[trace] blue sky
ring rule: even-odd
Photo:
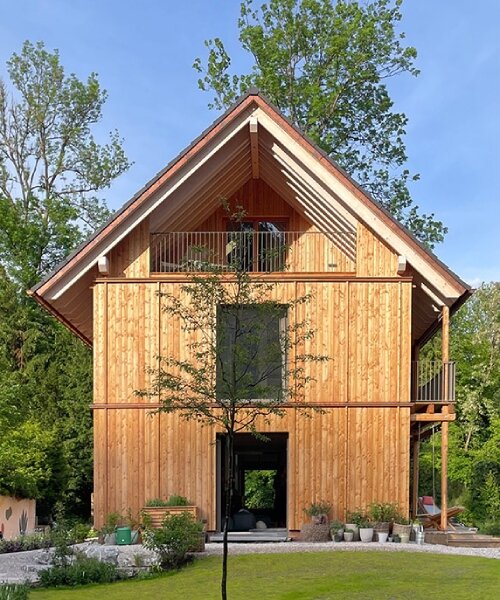
[[[206,107],[210,97],[197,89],[197,75],[191,66],[196,56],[205,57],[204,39],[220,36],[224,41],[237,71],[246,69],[250,61],[239,49],[236,22],[239,10],[239,0],[140,0],[0,0],[0,75],[5,78],[5,62],[14,51],[19,51],[24,40],[43,40],[49,49],[58,48],[65,68],[82,78],[95,70],[109,95],[101,128],[102,133],[116,128],[125,139],[126,153],[135,164],[107,193],[108,205],[117,209],[218,116]],[[409,116],[407,143],[410,170],[421,174],[421,179],[412,189],[414,199],[425,212],[434,212],[450,228],[445,242],[435,248],[437,255],[470,284],[477,285],[482,281],[500,280],[500,201],[496,177],[499,166],[500,116],[498,112],[500,89],[500,2],[496,0],[404,0],[402,26],[409,44],[416,46],[421,74],[417,79],[406,75],[390,83],[397,108]]]

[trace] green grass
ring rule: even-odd
[[[228,593],[230,600],[317,600],[342,599],[357,600],[422,599],[485,600],[496,598],[500,587],[500,560],[458,556],[404,553],[352,552],[307,553],[230,556]],[[154,579],[59,590],[36,590],[29,596],[35,600],[95,600],[104,598],[108,600],[154,600],[158,599],[207,600],[219,598],[220,557],[211,557],[199,560],[179,572],[162,575]]]

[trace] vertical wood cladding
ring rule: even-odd
[[[330,356],[328,363],[309,364],[307,368],[316,380],[308,389],[306,402],[325,405],[323,413],[312,411],[308,418],[291,407],[283,419],[273,417],[269,424],[259,423],[261,431],[288,432],[288,527],[299,530],[303,519],[303,508],[316,499],[327,498],[333,503],[335,516],[343,518],[345,510],[365,505],[374,500],[398,502],[405,511],[408,504],[409,408],[379,404],[407,402],[409,398],[410,365],[409,360],[411,282],[330,281],[277,283],[273,296],[283,302],[298,295],[311,293],[312,301],[300,309],[305,317],[318,324],[316,337],[306,345],[305,351]],[[173,319],[162,313],[158,291],[179,293],[180,283],[153,282],[101,282],[94,286],[94,403],[108,407],[95,409],[95,501],[97,526],[111,510],[138,511],[148,498],[178,493],[187,496],[199,506],[211,529],[215,528],[215,429],[182,420],[178,414],[152,415],[146,404],[155,402],[155,398],[140,398],[133,393],[148,386],[150,378],[145,368],[157,365],[158,355],[184,354],[186,346],[186,334]]]

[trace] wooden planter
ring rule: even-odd
[[[177,515],[185,513],[191,514],[195,520],[198,520],[198,510],[197,506],[165,506],[163,507],[143,507],[142,514],[148,517],[148,520],[153,528],[158,528],[162,526],[164,520],[167,515]]]

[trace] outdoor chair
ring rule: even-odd
[[[417,516],[421,521],[424,528],[433,528],[441,530],[441,510],[436,504],[433,496],[423,496],[418,498],[418,512]],[[450,520],[464,511],[464,507],[455,506],[447,509],[446,515],[447,525],[453,529],[457,529]]]

